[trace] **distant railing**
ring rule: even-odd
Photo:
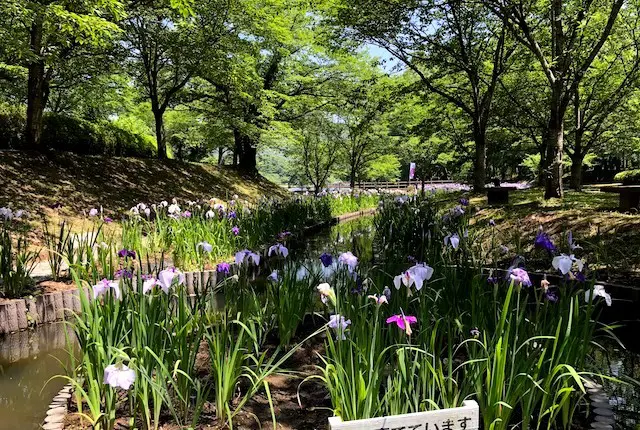
[[[411,186],[420,187],[423,182],[416,180],[410,181],[361,181],[356,183],[354,189],[405,189]],[[349,182],[339,182],[333,184],[327,185],[326,189],[331,190],[336,190],[351,189]],[[314,187],[306,186],[295,186],[291,185],[287,188],[293,192],[312,192]],[[445,184],[457,184],[458,182],[450,180],[432,180],[430,181],[425,181],[425,186],[432,184],[444,185]]]

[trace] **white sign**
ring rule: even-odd
[[[340,417],[329,417],[329,425],[331,430],[451,430],[478,430],[480,425],[479,422],[479,409],[478,404],[474,401],[464,401],[462,407],[384,417],[343,422]]]

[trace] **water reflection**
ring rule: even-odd
[[[29,429],[38,429],[44,419],[48,405],[51,400],[64,384],[63,380],[56,380],[46,383],[52,376],[64,373],[62,363],[68,363],[68,355],[66,351],[65,325],[61,323],[42,326],[33,331],[25,331],[6,336],[0,342],[0,430]]]

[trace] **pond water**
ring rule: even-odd
[[[27,429],[39,429],[50,401],[65,383],[63,379],[49,379],[64,372],[63,364],[69,363],[64,323],[41,326],[35,330],[17,333],[0,339],[0,430]],[[363,261],[375,259],[373,250],[374,226],[371,217],[365,217],[339,224],[321,232],[307,240],[292,244],[292,255],[299,261],[319,263],[318,257],[323,252],[329,252],[335,255],[340,252],[351,251]],[[635,332],[633,336],[621,336],[628,349],[610,343],[602,353],[596,354],[597,366],[615,376],[625,375],[640,382],[640,342]],[[618,428],[640,429],[640,383],[634,384],[605,383],[606,391],[617,404]]]
[[[66,351],[65,324],[59,323],[42,326],[32,331],[25,331],[9,335],[0,340],[0,430],[29,429],[39,429],[46,414],[47,408],[52,399],[65,383],[62,379],[55,379],[48,382],[53,376],[64,373],[62,362],[67,364],[69,357]]]

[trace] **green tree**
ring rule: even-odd
[[[544,137],[546,153],[545,158],[545,198],[563,197],[563,165],[565,116],[568,108],[581,82],[614,29],[615,24],[625,0],[576,1],[572,0],[521,1],[517,0],[483,0],[489,9],[507,24],[515,38],[534,55],[547,80],[549,95],[547,123]]]
[[[48,101],[52,82],[56,79],[58,73],[70,60],[82,70],[82,59],[92,56],[95,50],[111,46],[120,28],[113,22],[123,16],[123,6],[120,0],[62,0],[58,1],[40,0],[33,1],[13,0],[6,0],[0,3],[0,20],[3,24],[0,33],[4,44],[0,49],[0,59],[7,64],[27,68],[27,105],[26,142],[29,147],[38,148],[41,140],[43,115]]]

